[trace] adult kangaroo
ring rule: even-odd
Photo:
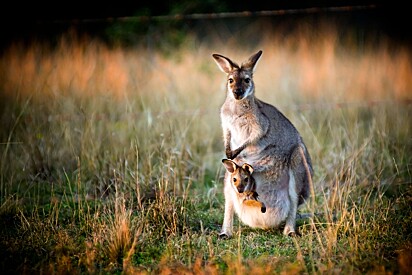
[[[262,101],[255,97],[255,85],[253,79],[253,75],[256,65],[263,52],[259,50],[240,66],[227,57],[219,54],[212,55],[218,66],[227,76],[227,95],[220,112],[226,157],[232,160],[240,166],[245,163],[253,165],[257,192],[261,201],[266,205],[266,212],[262,213],[258,208],[249,208],[245,205],[240,206],[244,208],[236,212],[242,222],[250,226],[263,229],[277,227],[285,220],[284,235],[295,235],[295,224],[297,209],[309,196],[309,182],[312,176],[313,172],[310,156],[300,134],[291,122],[275,107]],[[237,192],[231,183],[230,173],[226,170],[225,179],[225,209],[223,225],[220,237],[231,237],[233,230],[233,221],[235,202],[233,192]]]

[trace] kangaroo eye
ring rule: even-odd
[[[234,79],[233,78],[229,78],[228,81],[231,85],[234,81]]]
[[[250,78],[246,78],[244,79],[245,83],[248,83],[246,84],[250,83]]]
[[[248,177],[247,177],[243,180],[247,183],[249,179]]]
[[[233,182],[236,182],[238,180],[235,178],[233,178]]]

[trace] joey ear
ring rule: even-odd
[[[236,162],[235,164],[232,160],[226,159],[222,159],[222,162],[228,172],[233,173],[237,168]]]
[[[263,52],[260,50],[249,58],[246,62],[242,63],[242,68],[248,69],[254,72],[256,66]]]
[[[222,72],[229,74],[233,69],[233,68],[237,66],[235,63],[234,63],[228,58],[219,54],[214,54],[212,55],[216,63]]]
[[[242,165],[242,168],[246,171],[251,175],[252,174],[254,170],[252,166],[246,163]]]

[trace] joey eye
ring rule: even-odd
[[[237,182],[237,179],[235,178],[233,178],[233,182]]]
[[[250,82],[250,78],[246,78],[244,79],[245,83],[249,84]]]
[[[247,183],[249,179],[248,177],[247,177],[243,180]]]
[[[233,78],[229,78],[228,81],[231,85],[234,81],[234,79]]]

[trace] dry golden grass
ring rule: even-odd
[[[60,96],[69,95],[92,97],[100,95],[122,98],[129,96],[152,94],[158,99],[166,94],[186,98],[189,93],[192,99],[197,99],[212,91],[217,92],[219,88],[219,79],[224,79],[210,61],[210,55],[215,52],[230,55],[233,59],[241,61],[258,49],[262,49],[264,53],[256,74],[260,97],[283,96],[304,97],[305,101],[326,98],[335,101],[347,101],[366,100],[370,101],[395,100],[411,100],[412,68],[409,49],[401,46],[394,48],[390,41],[382,38],[377,45],[365,41],[361,48],[355,42],[345,41],[333,28],[325,28],[317,32],[303,28],[284,37],[268,31],[260,43],[252,49],[237,47],[236,35],[232,35],[232,40],[198,44],[193,50],[190,46],[191,36],[187,38],[189,46],[178,48],[172,57],[165,58],[163,54],[143,47],[133,48],[109,47],[96,40],[77,37],[73,34],[63,36],[55,48],[39,43],[27,47],[17,44],[11,46],[2,57],[2,85],[4,93],[11,94],[18,93],[25,96],[40,93],[40,97],[50,95]]]
[[[376,46],[365,42],[360,46],[329,26],[315,32],[305,27],[288,34],[277,34],[269,28],[257,45],[238,47],[239,36],[253,33],[259,25],[253,25],[241,34],[231,34],[227,40],[212,34],[208,42],[187,35],[186,42],[170,56],[144,47],[110,47],[97,40],[66,35],[53,47],[38,42],[27,46],[14,44],[4,52],[0,61],[1,116],[0,147],[1,158],[0,207],[2,266],[8,272],[16,267],[20,272],[74,273],[179,274],[234,274],[371,273],[402,272],[410,268],[412,236],[409,231],[411,224],[411,132],[412,68],[410,50],[382,38]],[[263,231],[249,229],[239,224],[236,237],[227,241],[218,240],[216,236],[223,218],[222,171],[220,160],[223,155],[219,110],[225,96],[224,88],[225,78],[210,56],[217,51],[240,62],[259,49],[264,50],[255,75],[258,97],[277,106],[299,128],[312,156],[315,170],[313,199],[301,211],[314,213],[314,217],[298,222],[302,237],[295,239],[285,238],[276,230]]]

